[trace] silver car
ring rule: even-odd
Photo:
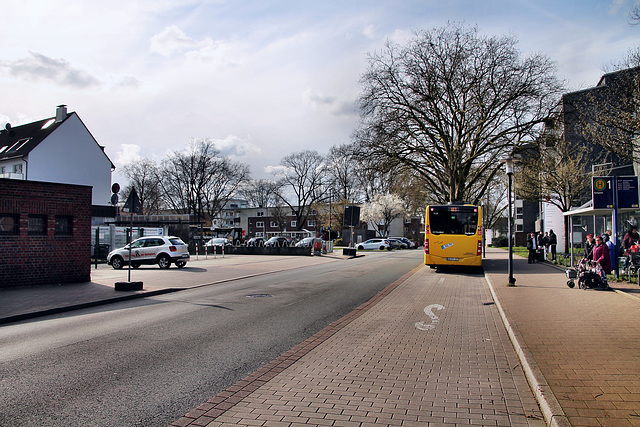
[[[129,262],[129,253],[131,253],[131,266],[136,269],[143,264],[156,264],[163,269],[168,269],[173,262],[179,268],[183,268],[190,259],[188,247],[180,238],[173,236],[146,236],[135,240],[125,247],[113,250],[107,255],[107,262],[115,269],[120,269]]]

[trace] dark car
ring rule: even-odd
[[[283,236],[275,236],[264,242],[264,246],[267,247],[287,247],[289,246],[289,242],[287,238]]]
[[[294,245],[297,247],[313,247],[314,237],[308,237],[301,240]]]
[[[264,238],[262,237],[252,237],[246,242],[246,246],[251,246],[260,247],[264,246]]]

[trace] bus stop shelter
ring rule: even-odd
[[[613,208],[604,208],[594,209],[591,201],[585,206],[572,210],[563,213],[564,216],[569,218],[569,236],[571,260],[571,265],[575,267],[575,256],[574,251],[576,244],[584,242],[589,229],[593,230],[592,235],[601,235],[608,230],[612,231],[611,239],[615,246],[615,254],[619,254],[623,239],[626,232],[633,226],[638,226],[636,217],[640,215],[640,209],[636,208],[618,208],[615,216]],[[575,231],[574,226],[576,217],[587,217],[586,223],[582,219],[579,223],[580,231]],[[618,256],[616,256],[616,260],[612,260],[612,264],[616,271],[616,275],[619,275]],[[628,223],[625,227],[624,223]]]

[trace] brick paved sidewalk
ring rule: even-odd
[[[289,426],[302,425],[491,425],[513,426],[544,425],[542,417],[484,280],[481,276],[438,273],[426,267],[419,267],[392,285],[367,304],[309,339],[252,375],[176,421],[173,426],[202,425],[214,426],[233,425]]]
[[[640,299],[611,291],[571,289],[567,287],[564,272],[548,265],[540,264],[529,265],[524,258],[514,257],[514,275],[517,287],[507,287],[506,264],[507,255],[505,251],[489,250],[485,262],[485,270],[494,286],[499,301],[518,341],[522,344],[538,373],[542,388],[547,385],[562,409],[554,409],[559,418],[565,415],[572,426],[640,426],[640,336],[638,329],[640,322]]]

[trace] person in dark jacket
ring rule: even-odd
[[[587,241],[585,244],[585,259],[589,260],[593,260],[593,249],[595,245],[593,234],[587,234]]]
[[[633,226],[626,234],[623,241],[623,246],[625,251],[625,255],[627,255],[629,251],[629,249],[634,241],[636,241],[640,240],[640,236],[637,231],[637,227]]]
[[[544,261],[544,247],[545,243],[544,240],[544,236],[542,232],[538,232],[540,233],[536,233],[536,237],[537,255],[539,261]]]
[[[537,254],[536,250],[537,248],[536,242],[536,238],[534,233],[530,233],[528,236],[527,240],[528,258],[528,263],[530,264],[535,263]]]
[[[549,242],[551,259],[555,262],[556,260],[556,255],[557,237],[553,230],[549,230]]]

